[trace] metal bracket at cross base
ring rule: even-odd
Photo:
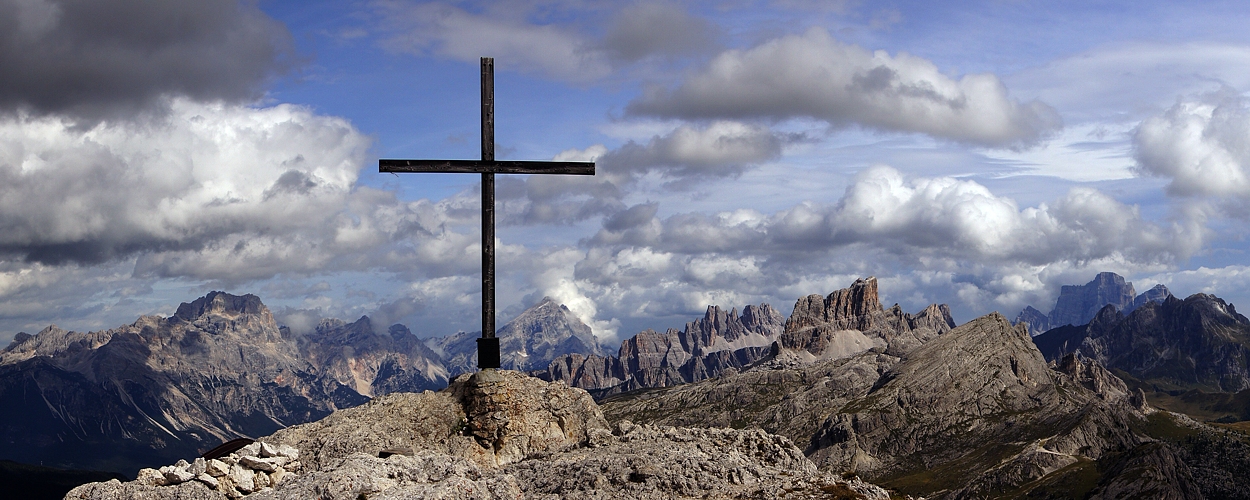
[[[483,337],[477,339],[478,361],[478,367],[482,369],[496,369],[501,366],[500,343],[498,337]]]

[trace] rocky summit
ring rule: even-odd
[[[1131,282],[1126,282],[1123,277],[1111,272],[1103,272],[1084,285],[1063,285],[1054,307],[1048,315],[1031,306],[1027,306],[1017,316],[1013,324],[1027,324],[1031,335],[1039,335],[1051,329],[1069,325],[1083,325],[1091,321],[1100,310],[1109,305],[1126,315],[1148,303],[1160,303],[1171,295],[1166,286],[1159,284],[1144,293],[1137,295]]]
[[[222,459],[186,461],[156,469],[144,469],[136,481],[92,483],[71,490],[66,499],[319,499],[333,500],[427,498],[619,498],[623,499],[720,498],[832,498],[889,499],[885,490],[857,479],[822,473],[790,440],[758,430],[700,429],[635,424],[623,420],[610,425],[587,392],[556,382],[547,382],[508,370],[459,377],[444,392],[400,393],[380,397],[360,407],[338,411],[320,421],[286,428]]]

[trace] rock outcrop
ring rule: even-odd
[[[557,380],[591,391],[597,398],[643,388],[666,387],[716,377],[726,373],[735,372],[757,361],[769,352],[769,346],[783,330],[783,317],[767,303],[757,306],[747,305],[739,316],[737,308],[727,311],[717,306],[709,306],[703,318],[687,323],[684,330],[670,329],[663,333],[648,329],[624,341],[615,356],[570,354],[557,358],[537,375],[547,380]]]
[[[598,407],[585,391],[505,371],[457,378],[446,391],[387,395],[357,408],[340,411],[321,421],[289,428],[262,439],[254,459],[246,449],[231,459],[253,473],[249,499],[321,499],[482,498],[857,498],[883,500],[889,498],[885,491],[865,482],[821,473],[790,440],[758,430],[696,429],[643,425],[622,421],[609,428]],[[234,468],[216,477],[223,467],[201,460],[154,471],[135,481],[85,484],[67,494],[67,499],[98,500],[118,498],[208,499],[235,498],[244,493],[233,478]],[[282,468],[299,461],[298,472],[281,474],[279,479],[248,464],[286,456]]]
[[[1027,306],[1012,323],[1028,325],[1030,334],[1036,336],[1049,330],[1067,325],[1083,325],[1089,322],[1100,310],[1109,305],[1126,315],[1148,303],[1161,303],[1171,295],[1166,286],[1159,284],[1137,296],[1131,282],[1126,282],[1123,277],[1111,272],[1102,272],[1086,285],[1063,285],[1054,307],[1049,314],[1044,314],[1031,306]]]
[[[495,332],[500,344],[502,369],[529,371],[545,369],[555,359],[563,355],[570,354],[603,356],[604,352],[592,330],[565,306],[558,304],[547,296]],[[460,332],[449,336],[429,341],[430,346],[440,353],[452,377],[477,370],[477,341],[482,332]]]
[[[390,326],[385,333],[379,333],[369,317],[364,316],[351,324],[335,319],[323,319],[313,332],[297,338],[302,356],[321,373],[364,396],[372,397],[393,392],[418,392],[429,389],[434,390],[446,387],[449,379],[447,370],[438,354],[431,350],[406,327],[398,324]]]
[[[890,355],[899,356],[955,327],[947,305],[932,304],[913,316],[906,313],[896,304],[889,309],[884,309],[879,301],[876,278],[857,279],[849,288],[836,291],[827,296],[811,295],[799,299],[779,341],[779,348],[799,353],[806,361],[842,358],[877,348]]]

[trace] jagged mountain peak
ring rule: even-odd
[[[799,299],[790,318],[786,321],[785,332],[792,332],[817,325],[832,323],[844,329],[867,330],[871,325],[871,313],[884,311],[878,296],[877,281],[875,277],[857,279],[850,287],[832,292],[827,296],[813,294]]]
[[[1147,304],[1161,303],[1172,295],[1164,284],[1157,284],[1149,290],[1140,294],[1136,294],[1132,283],[1127,281],[1121,276],[1112,272],[1100,272],[1089,282],[1083,285],[1063,285],[1052,310],[1045,314],[1031,306],[1026,306],[1017,316],[1014,323],[1023,323],[1028,325],[1030,333],[1035,336],[1065,325],[1083,325],[1088,323],[1108,305],[1125,315]]]
[[[187,321],[194,321],[206,316],[215,316],[236,317],[242,315],[256,315],[269,316],[270,312],[257,296],[250,294],[238,296],[218,291],[213,291],[208,294],[189,303],[181,303],[173,317]]]
[[[500,343],[502,368],[526,371],[545,369],[556,357],[565,354],[590,354],[602,356],[604,352],[592,330],[566,306],[558,303],[550,297],[544,298],[495,331]],[[430,347],[444,355],[450,377],[475,370],[477,362],[477,341],[481,332],[460,332],[455,334],[429,341]]]

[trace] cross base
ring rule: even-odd
[[[478,361],[478,367],[482,369],[495,369],[500,368],[501,363],[500,344],[498,337],[484,337],[477,339]]]

